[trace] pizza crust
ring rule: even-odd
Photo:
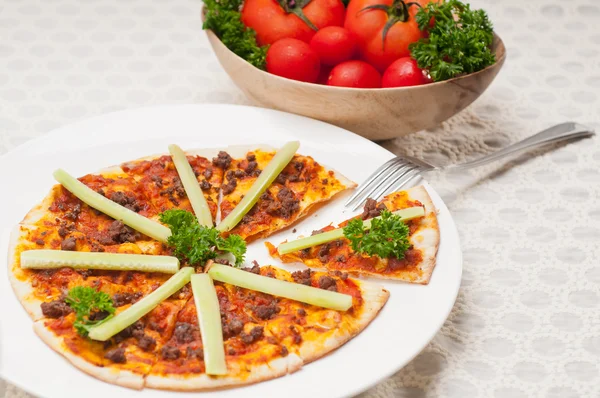
[[[76,367],[89,375],[106,382],[134,389],[141,390],[144,385],[144,376],[127,370],[119,369],[112,369],[109,367],[101,367],[93,364],[74,354],[65,346],[61,337],[57,336],[44,325],[44,320],[34,322],[33,327],[36,334],[49,346],[55,351],[60,354]]]
[[[43,301],[33,296],[34,290],[29,280],[23,281],[17,278],[16,274],[12,271],[15,267],[19,267],[19,263],[17,259],[17,249],[22,237],[26,236],[24,229],[27,228],[36,228],[34,227],[27,227],[20,225],[16,225],[11,232],[8,248],[8,277],[14,292],[23,307],[34,321],[42,318],[43,316],[40,305]]]
[[[437,211],[426,189],[422,186],[418,186],[407,190],[409,197],[414,200],[417,200],[425,206],[425,217],[421,220],[421,225],[416,233],[412,236],[410,240],[414,247],[422,251],[423,255],[423,259],[420,265],[422,273],[413,283],[428,284],[436,264],[436,259],[440,241],[439,225],[437,219]]]
[[[146,376],[145,387],[178,391],[189,391],[208,390],[252,384],[280,377],[294,372],[300,369],[303,363],[302,359],[296,354],[290,353],[288,356],[276,359],[264,364],[251,368],[247,377],[243,378],[238,375],[229,373],[227,376],[209,376],[205,374],[187,376],[167,375],[169,376],[151,375]],[[227,364],[231,369],[231,363]]]
[[[359,318],[354,320],[350,328],[345,325],[336,329],[335,333],[326,337],[324,341],[317,340],[303,342],[299,349],[299,354],[305,364],[317,360],[333,351],[349,341],[364,330],[375,318],[386,303],[389,297],[389,292],[380,285],[354,279],[352,280],[359,285],[363,302],[363,308]]]

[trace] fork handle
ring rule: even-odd
[[[594,130],[586,126],[573,122],[566,122],[549,128],[523,140],[508,146],[500,150],[471,161],[460,164],[449,166],[444,169],[453,170],[467,169],[489,163],[509,155],[550,144],[569,140],[575,138],[581,138],[593,135]]]

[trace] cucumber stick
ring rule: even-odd
[[[251,209],[258,200],[261,195],[265,192],[280,173],[292,159],[301,144],[297,141],[293,141],[285,144],[275,155],[259,176],[245,195],[235,208],[229,214],[216,228],[221,232],[227,232],[234,228]]]
[[[157,289],[131,306],[105,322],[102,323],[89,329],[89,338],[100,341],[106,341],[132,324],[154,309],[163,301],[179,290],[190,281],[190,277],[195,272],[193,267],[185,267],[181,269],[162,285]]]
[[[223,375],[227,374],[227,370],[223,340],[219,302],[213,282],[211,278],[208,274],[195,274],[191,276],[191,285],[199,323],[203,346],[206,371],[207,375]]]
[[[333,230],[321,233],[281,244],[277,249],[278,253],[282,255],[333,241],[339,239],[344,238],[344,233],[343,228],[338,228]],[[425,214],[424,208],[419,206],[394,211],[393,214],[400,217],[403,221],[407,221],[424,216]],[[367,220],[363,222],[366,229],[370,228],[372,219]]]
[[[335,310],[344,311],[348,310],[352,305],[352,296],[301,284],[284,281],[252,273],[220,264],[214,263],[209,269],[208,274],[215,280],[252,290],[258,291],[276,296],[287,298],[305,303]]]
[[[200,225],[208,227],[212,227],[213,225],[212,215],[207,202],[201,189],[195,174],[184,152],[179,146],[173,144],[169,146],[169,151],[171,155],[181,181]]]
[[[54,250],[29,250],[21,253],[20,260],[20,267],[27,269],[52,269],[64,267],[69,267],[75,269],[89,269],[123,271],[157,272],[175,274],[179,269],[179,260],[175,257],[165,256],[95,252],[81,252]]]
[[[69,174],[62,169],[58,169],[53,174],[55,179],[74,195],[93,208],[106,214],[115,219],[144,234],[161,242],[166,243],[168,238],[171,234],[170,229],[163,225],[138,214],[110,200],[91,189]]]

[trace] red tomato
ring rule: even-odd
[[[417,63],[415,60],[409,57],[403,57],[392,63],[385,71],[382,78],[382,87],[386,88],[393,87],[412,86],[424,84],[428,82],[428,80],[424,75],[422,70],[418,68]]]
[[[331,66],[323,65],[322,63],[320,71],[319,76],[316,83],[318,84],[327,85],[328,79],[331,72],[332,68]]]
[[[356,52],[356,41],[352,33],[343,27],[334,26],[330,26],[319,30],[313,37],[309,45],[317,52],[323,64],[332,66],[351,59]]]
[[[287,78],[312,83],[316,82],[319,75],[320,67],[320,61],[316,52],[305,42],[295,39],[288,38],[279,40],[270,46],[266,56],[266,65],[267,71],[273,74]]]
[[[282,38],[295,38],[308,43],[316,32],[304,21],[293,13],[286,11],[277,0],[245,0],[241,14],[241,20],[247,26],[255,30],[258,44],[262,45],[271,44]],[[288,10],[295,9],[301,11],[308,20],[318,29],[330,26],[342,26],[345,18],[345,7],[340,0],[280,0]]]
[[[363,61],[355,60],[344,62],[334,67],[331,72],[327,84],[333,86],[360,88],[381,88],[381,75],[373,66]]]
[[[418,12],[418,5],[409,5],[401,0],[351,0],[348,6],[345,27],[353,33],[357,38],[361,58],[373,65],[382,72],[393,62],[399,58],[409,56],[409,44],[417,41],[423,36],[413,16]],[[388,9],[364,9],[376,5],[383,5]],[[421,5],[427,4],[430,0],[418,0]],[[384,34],[387,25],[390,29]]]

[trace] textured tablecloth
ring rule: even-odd
[[[600,397],[600,140],[596,138],[519,158],[507,164],[498,164],[458,175],[431,175],[431,184],[442,194],[458,225],[464,256],[464,277],[456,305],[441,331],[421,354],[397,374],[363,394],[360,398],[407,397],[521,397],[536,396],[552,398]],[[203,102],[248,103],[222,70],[211,51],[199,20],[200,1],[94,0],[0,0],[0,154],[55,127],[104,112],[153,104]],[[435,129],[381,143],[396,153],[406,153],[445,163],[459,161],[494,150],[551,124],[571,119],[600,128],[600,0],[555,1],[474,1],[474,5],[486,8],[509,51],[505,67],[488,91],[464,112]],[[0,380],[0,398],[29,397],[26,393]]]

